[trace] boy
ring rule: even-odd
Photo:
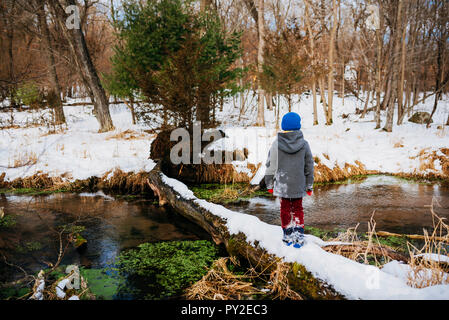
[[[283,241],[288,245],[292,245],[298,248],[302,246],[304,242],[304,214],[302,204],[302,199],[306,193],[311,197],[314,178],[314,160],[308,142],[303,138],[303,134],[301,130],[301,117],[296,113],[290,112],[284,115],[281,125],[283,131],[279,132],[269,151],[268,158],[266,165],[265,181],[268,191],[275,196],[280,197],[281,205],[281,223],[283,231]]]

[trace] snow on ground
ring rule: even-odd
[[[65,106],[64,110],[69,128],[62,133],[48,134],[48,128],[41,126],[0,130],[0,172],[6,172],[6,180],[13,180],[17,178],[31,176],[38,172],[47,173],[51,176],[64,176],[67,180],[86,179],[92,176],[103,176],[106,172],[119,168],[126,172],[146,170],[151,170],[155,164],[149,157],[151,143],[154,136],[144,132],[144,127],[137,125],[132,125],[131,114],[125,105],[110,105],[112,119],[116,129],[112,132],[98,133],[99,125],[96,119],[92,114],[92,106]],[[24,126],[39,119],[42,113],[29,111],[14,112],[15,122]],[[6,112],[0,114],[0,118],[5,122],[11,115]]]
[[[130,112],[125,105],[110,105],[110,111],[116,131],[98,134],[99,125],[92,113],[92,106],[65,106],[64,110],[68,124],[68,129],[62,133],[48,134],[48,128],[42,125],[28,126],[34,123],[43,124],[49,121],[49,111],[0,112],[0,125],[5,126],[13,119],[18,128],[0,130],[0,172],[6,172],[6,180],[30,176],[38,172],[48,173],[52,176],[64,175],[68,180],[85,179],[91,176],[100,176],[109,171],[118,168],[126,172],[153,169],[154,163],[148,157],[153,136],[145,132],[146,127],[142,125],[132,125]],[[313,155],[319,157],[321,162],[332,169],[336,165],[343,167],[345,163],[354,164],[357,160],[364,164],[367,170],[374,170],[386,173],[429,173],[441,170],[441,165],[435,160],[434,169],[420,170],[420,159],[416,156],[423,150],[430,152],[449,147],[449,127],[444,126],[449,113],[449,96],[440,102],[431,128],[408,122],[406,117],[402,126],[394,125],[393,132],[389,133],[374,129],[373,112],[368,113],[364,120],[354,113],[356,108],[363,109],[363,103],[353,96],[345,97],[344,104],[340,97],[334,96],[334,125],[325,126],[322,105],[318,103],[319,125],[313,127],[312,104],[312,95],[302,95],[298,102],[298,96],[294,97],[293,111],[298,112],[302,118],[302,130],[311,147]],[[217,113],[217,119],[222,122],[221,127],[228,137],[214,144],[213,148],[230,150],[247,148],[249,152],[248,160],[232,162],[237,171],[252,174],[247,167],[248,163],[254,164],[265,163],[269,148],[276,135],[274,111],[266,110],[265,116],[267,124],[264,128],[250,126],[256,117],[255,100],[250,99],[251,93],[247,92],[248,107],[239,120],[239,99],[232,99],[224,105],[223,111]],[[431,111],[433,100],[429,97],[425,104],[419,104],[414,111]],[[287,112],[287,105],[282,98],[280,102],[281,107],[280,118]],[[255,180],[260,180],[264,173],[265,166],[262,166]],[[128,130],[128,134],[115,140],[114,136]],[[85,102],[86,99],[75,99],[68,102]],[[345,119],[341,115],[349,115]]]
[[[106,172],[119,168],[126,172],[152,169],[155,164],[148,156],[153,136],[145,132],[145,126],[132,124],[130,111],[123,105],[111,105],[110,110],[116,131],[98,134],[98,123],[93,115],[91,106],[64,106],[68,127],[63,133],[48,134],[48,129],[43,126],[26,126],[38,118],[43,124],[49,116],[42,112],[0,112],[0,122],[4,127],[12,118],[20,127],[0,130],[0,174],[5,171],[7,180],[30,176],[38,172],[47,173],[51,176],[63,175],[67,180],[84,179],[94,176],[103,176]],[[324,126],[322,107],[318,105],[320,125],[312,126],[312,97],[304,95],[292,108],[303,117],[302,128],[315,156],[332,169],[335,165],[353,164],[357,159],[369,169],[392,173],[413,172],[419,169],[419,159],[412,159],[423,149],[430,151],[449,146],[449,131],[447,127],[436,129],[445,123],[449,110],[449,97],[441,101],[432,126],[429,130],[423,125],[408,123],[406,118],[402,126],[395,125],[391,134],[374,129],[373,113],[368,113],[364,120],[353,114],[356,107],[362,108],[361,102],[353,97],[346,97],[344,107],[341,98],[335,97],[334,125]],[[307,244],[300,250],[284,246],[281,240],[281,227],[261,222],[257,217],[231,211],[221,206],[197,199],[189,189],[179,181],[165,177],[165,181],[174,187],[183,196],[194,201],[226,220],[231,233],[243,232],[250,242],[258,241],[260,246],[290,262],[295,261],[303,265],[318,278],[323,280],[350,299],[449,299],[449,285],[440,285],[419,289],[408,286],[406,282],[407,267],[394,261],[382,269],[357,263],[341,256],[326,252],[320,247],[326,244],[316,237],[307,234]],[[232,149],[236,147],[240,149],[247,148],[249,152],[248,160],[233,163],[240,170],[244,171],[247,163],[259,164],[265,162],[269,147],[275,136],[274,113],[266,110],[267,128],[243,127],[254,122],[256,109],[249,108],[238,121],[238,110],[231,101],[217,114],[228,137],[217,144],[213,148]],[[416,107],[414,111],[430,111],[432,102],[429,98],[426,103]],[[284,104],[281,116],[287,111]],[[348,118],[343,119],[342,114],[349,114]],[[439,166],[435,163],[435,169],[440,170]],[[263,171],[257,174],[263,178]]]
[[[439,152],[439,148],[449,148],[449,127],[445,126],[449,113],[449,96],[445,96],[444,100],[439,102],[439,106],[433,118],[433,123],[428,130],[424,125],[408,122],[409,117],[405,117],[402,125],[397,126],[395,113],[393,133],[388,133],[381,130],[375,130],[374,113],[370,112],[362,119],[354,113],[356,108],[363,109],[363,103],[352,96],[344,99],[344,106],[341,98],[334,96],[334,124],[326,127],[322,107],[318,102],[318,115],[319,125],[313,126],[313,103],[312,96],[302,95],[300,101],[294,104],[292,111],[299,113],[302,118],[302,129],[305,139],[309,141],[313,155],[319,157],[321,162],[332,169],[337,165],[344,168],[345,163],[354,164],[358,160],[369,170],[374,170],[385,173],[438,173],[441,169],[441,165],[437,159],[434,164],[435,169],[420,169],[421,162],[417,156],[422,150]],[[222,126],[228,138],[215,144],[212,148],[227,150],[248,148],[249,154],[248,162],[254,164],[265,163],[269,148],[276,135],[274,112],[267,110],[265,114],[266,119],[269,124],[267,128],[253,127],[242,128],[235,125],[238,120],[238,109],[229,103],[218,116],[223,119],[227,119]],[[431,112],[433,101],[432,97],[427,99],[425,104],[421,103],[414,108],[414,112],[421,111]],[[240,120],[256,119],[255,108]],[[288,110],[287,105],[281,101],[280,119]],[[256,184],[263,175],[265,167],[261,166],[259,178],[255,179]],[[382,129],[384,125],[385,114],[382,114]],[[341,116],[348,115],[347,119]]]
[[[263,222],[255,216],[239,213],[195,197],[192,191],[179,181],[162,175],[163,181],[172,187],[180,196],[191,200],[225,220],[230,233],[235,234],[241,232],[246,235],[247,241],[251,243],[258,242],[260,247],[266,249],[268,253],[282,257],[287,262],[297,262],[302,265],[317,278],[322,280],[331,285],[348,299],[408,299],[412,300],[419,299],[449,299],[449,285],[439,285],[422,288],[414,288],[406,284],[411,267],[401,264],[397,261],[393,261],[385,265],[382,269],[369,265],[361,264],[339,255],[327,252],[320,247],[336,243],[327,243],[318,238],[311,235],[306,235],[306,244],[300,249],[285,246],[282,242],[282,231],[280,226],[272,225]]]

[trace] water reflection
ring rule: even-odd
[[[435,212],[439,215],[449,219],[449,187],[416,183],[390,176],[370,176],[363,181],[351,184],[329,185],[315,187],[313,197],[305,197],[303,202],[305,213],[305,224],[328,229],[354,227],[360,222],[359,231],[367,231],[367,223],[374,212],[377,230],[405,233],[422,233],[422,227],[430,228],[432,224],[431,214],[428,206],[432,203],[432,199],[436,200]],[[262,220],[271,224],[280,224],[279,209],[279,199],[259,197],[251,199],[247,204],[229,205],[231,209],[258,216]]]
[[[0,237],[0,245],[11,261],[30,271],[35,271],[48,266],[44,262],[55,262],[58,254],[59,246],[58,236],[56,232],[63,225],[78,221],[77,224],[86,227],[82,234],[88,244],[84,250],[77,250],[70,245],[66,251],[62,264],[70,264],[75,263],[86,267],[101,268],[109,266],[120,251],[129,248],[135,247],[142,243],[173,240],[188,240],[209,239],[209,235],[196,225],[173,212],[168,208],[161,208],[146,200],[135,200],[130,202],[122,200],[114,200],[110,197],[103,194],[73,194],[62,193],[46,196],[35,196],[1,195],[0,200],[0,207],[4,207],[6,214],[13,215],[16,221],[14,228],[2,230]],[[39,249],[21,251],[16,249],[25,248],[30,244],[38,245]],[[6,275],[1,275],[0,281],[5,281]]]

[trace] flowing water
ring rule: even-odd
[[[10,261],[24,268],[29,272],[36,272],[46,267],[45,262],[55,262],[59,248],[58,235],[55,231],[62,225],[76,222],[86,228],[81,234],[87,241],[87,246],[82,250],[76,250],[72,246],[68,246],[61,265],[76,264],[87,268],[100,269],[113,265],[114,258],[124,249],[135,247],[141,243],[174,240],[186,240],[209,239],[208,235],[196,225],[173,212],[168,208],[158,208],[150,200],[140,199],[128,201],[111,197],[99,192],[95,194],[84,193],[78,194],[63,193],[44,196],[32,196],[0,194],[0,207],[4,207],[5,214],[14,216],[16,224],[13,228],[0,230],[0,247],[9,254]],[[313,196],[304,198],[305,225],[328,229],[355,227],[359,223],[358,231],[367,230],[367,224],[373,214],[376,222],[376,230],[404,233],[422,233],[422,229],[433,226],[429,206],[434,199],[435,212],[442,217],[449,218],[449,187],[436,184],[422,184],[388,176],[371,176],[365,179],[344,184],[333,184],[315,187]],[[254,215],[267,223],[280,225],[279,208],[279,199],[267,197],[255,197],[246,202],[227,206],[237,211]],[[7,271],[0,274],[0,282],[14,279],[23,276],[19,268],[3,266]]]
[[[372,215],[376,223],[376,230],[403,233],[415,233],[422,234],[422,228],[432,228],[432,217],[429,206],[434,202],[434,212],[440,216],[449,219],[449,187],[437,184],[419,183],[391,176],[369,176],[365,179],[342,184],[332,184],[315,187],[312,197],[306,196],[303,201],[305,224],[311,226],[330,230],[336,228],[345,229],[354,227],[359,223],[358,231],[366,231],[368,223]],[[280,225],[280,206],[278,198],[256,197],[251,199],[244,205],[228,205],[230,209],[254,215],[267,223]]]
[[[142,243],[175,240],[188,240],[209,239],[208,234],[199,227],[173,212],[168,208],[161,208],[149,201],[144,199],[128,201],[115,199],[99,192],[95,194],[84,193],[78,194],[61,193],[44,196],[31,196],[0,194],[0,207],[4,207],[5,214],[13,216],[16,222],[14,227],[1,230],[0,241],[0,247],[8,253],[8,262],[20,266],[29,272],[36,272],[43,268],[48,268],[46,262],[54,263],[57,259],[59,250],[59,238],[57,232],[61,226],[75,223],[86,228],[81,235],[87,240],[87,245],[82,250],[76,249],[71,245],[67,247],[61,265],[76,264],[87,268],[102,269],[114,266],[114,259],[122,250],[135,247]],[[6,272],[0,273],[0,282],[22,277],[23,273],[19,269],[12,267],[7,267]],[[2,268],[3,258],[0,264]]]

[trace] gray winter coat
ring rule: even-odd
[[[268,189],[273,189],[273,195],[284,198],[301,198],[305,196],[307,190],[312,190],[314,178],[314,160],[308,142],[303,138],[303,134],[301,130],[296,131],[282,132],[278,133],[277,137],[270,149],[266,165],[265,182]]]

